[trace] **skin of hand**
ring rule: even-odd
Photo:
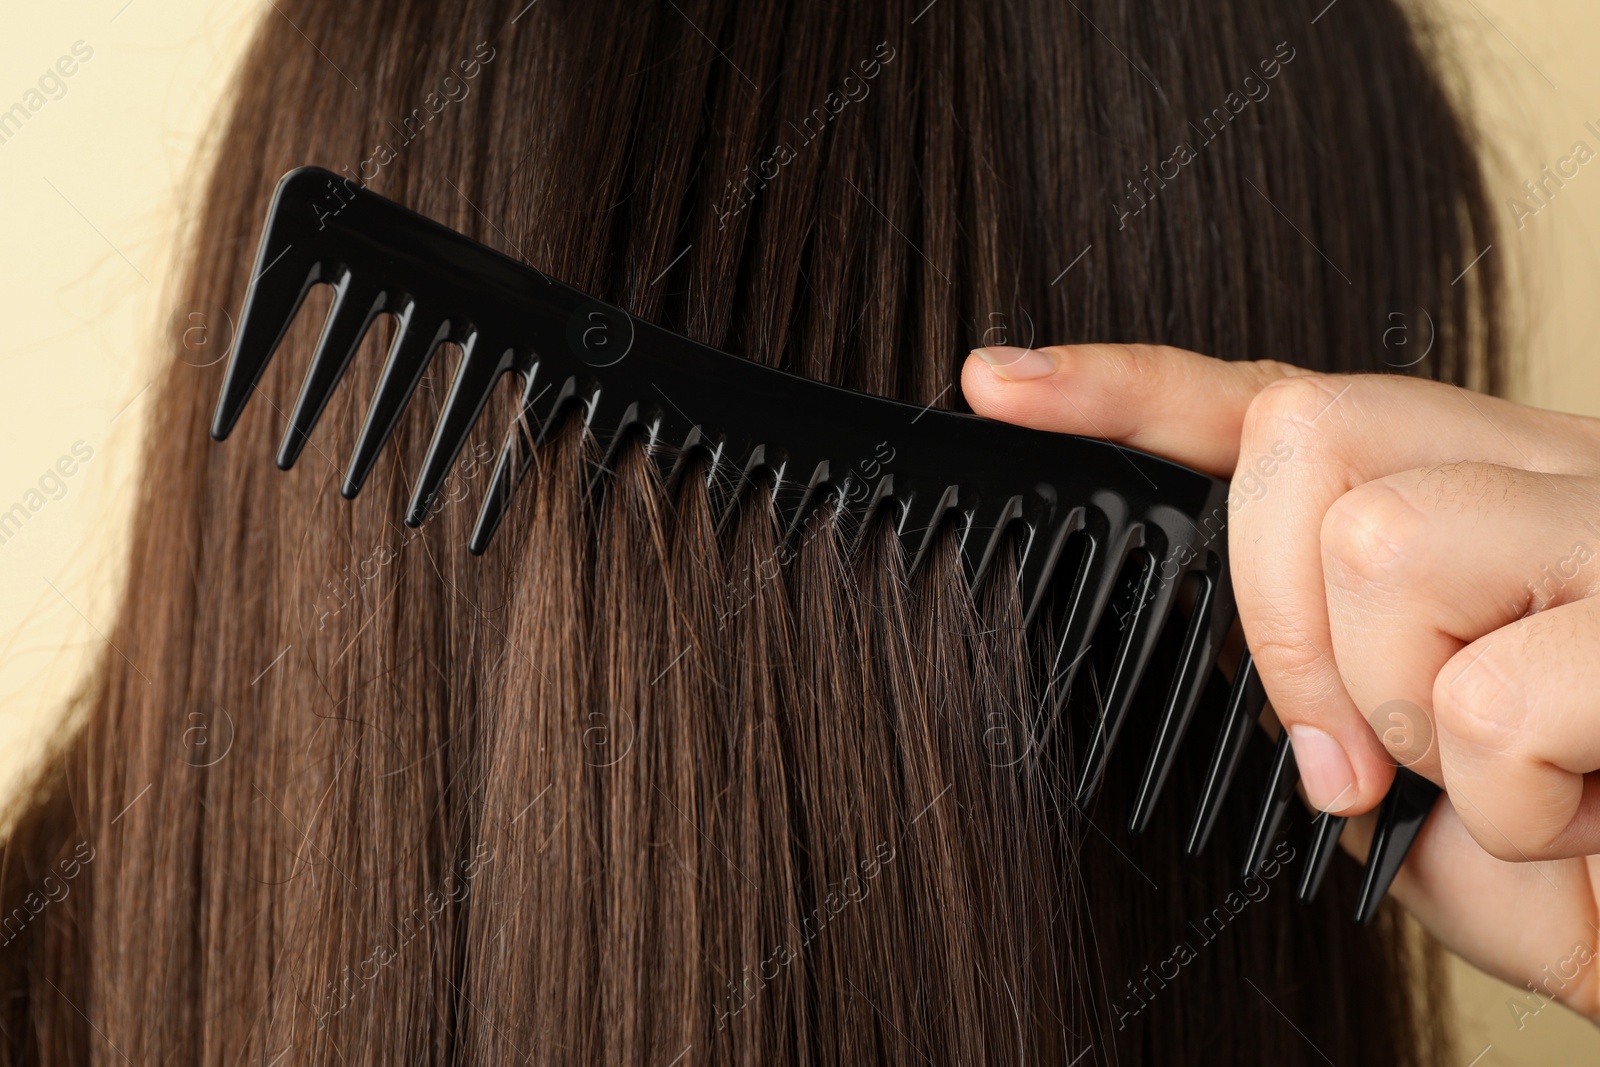
[[[1161,345],[1075,345],[1037,349],[979,348],[963,366],[962,391],[977,414],[1035,428],[1112,440],[1231,480],[1228,546],[1243,632],[1278,720],[1289,730],[1308,804],[1352,817],[1341,844],[1364,859],[1380,802],[1400,762],[1446,789],[1390,892],[1439,938],[1477,966],[1528,990],[1526,1015],[1553,998],[1600,1023],[1600,678],[1600,420],[1540,410],[1433,381],[1391,374],[1323,375],[1275,361],[1224,361]]]

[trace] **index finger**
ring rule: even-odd
[[[1274,360],[1226,361],[1162,345],[1082,344],[1029,349],[996,347],[975,350],[962,370],[962,391],[976,413],[1018,425],[1109,440],[1155,454],[1220,478],[1230,478],[1236,467],[1243,420],[1251,401],[1268,383],[1310,371]]]

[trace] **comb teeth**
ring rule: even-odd
[[[277,463],[281,469],[290,470],[309,439],[312,427],[318,422],[333,393],[372,322],[384,308],[383,294],[354,282],[347,271],[334,285],[336,294],[316,350],[278,452]]]
[[[430,317],[414,303],[409,303],[400,314],[398,328],[385,361],[379,382],[358,439],[341,491],[347,499],[356,497],[371,471],[382,448],[386,444],[439,345],[451,337],[450,323]]]
[[[1309,904],[1313,902],[1330,867],[1347,818],[1322,811],[1313,823],[1305,864],[1297,890],[1297,897],[1303,903]]]
[[[1081,535],[1083,553],[1064,597],[1060,613],[1064,622],[1049,670],[1049,680],[1045,690],[1051,701],[1045,721],[1038,729],[1041,746],[1048,744],[1094,634],[1113,596],[1116,583],[1127,554],[1124,510],[1118,501],[1109,515],[1103,507],[1092,506],[1078,511],[1066,528]],[[1109,562],[1113,544],[1117,546],[1114,562]],[[1035,596],[1031,610],[1037,609],[1039,599]]]
[[[232,430],[272,356],[313,284],[326,279],[326,269],[308,246],[296,251],[293,243],[280,234],[274,235],[270,226],[259,251],[211,429],[212,437],[222,441]]]
[[[1269,847],[1276,838],[1284,816],[1294,799],[1299,774],[1288,733],[1285,729],[1280,735],[1276,744],[1268,778],[1252,828],[1241,877],[1248,879],[1256,875],[1260,869]]]
[[[1355,917],[1361,925],[1369,924],[1398,872],[1408,851],[1419,835],[1442,791],[1437,785],[1405,767],[1400,767],[1381,806],[1360,889]]]
[[[1223,603],[1229,596],[1214,574],[1201,575],[1192,614],[1142,779],[1139,785],[1129,823],[1130,833],[1141,833],[1147,828],[1157,800],[1165,784],[1216,656],[1221,635],[1226,633],[1231,621],[1231,604]]]
[[[1236,666],[1234,682],[1224,709],[1221,728],[1207,770],[1199,803],[1186,847],[1187,855],[1197,856],[1203,851],[1236,773],[1244,751],[1253,735],[1253,727],[1265,709],[1266,697],[1255,669],[1251,653],[1246,649]]]
[[[521,383],[519,417],[507,431],[467,548],[485,553],[538,450],[566,416],[579,410],[602,455],[594,485],[627,434],[642,432],[671,489],[695,463],[704,461],[719,525],[727,521],[754,484],[766,480],[788,544],[817,508],[835,505],[845,529],[858,535],[875,514],[890,519],[913,572],[924,562],[943,523],[956,522],[966,577],[976,589],[1015,539],[1021,551],[1015,585],[1026,627],[1035,626],[1049,604],[1059,633],[1044,689],[1049,705],[1035,735],[1047,742],[1134,553],[1140,554],[1132,605],[1118,632],[1105,697],[1075,791],[1081,804],[1093,797],[1181,588],[1192,582],[1198,590],[1129,819],[1135,833],[1147,827],[1234,616],[1230,579],[1215,525],[1226,514],[1227,484],[1153,456],[1097,440],[1048,434],[954,412],[852,392],[722,353],[624,312],[317,167],[286,174],[275,193],[210,431],[220,441],[235,427],[312,285],[330,284],[336,295],[278,448],[278,465],[288,469],[302,452],[376,316],[393,313],[398,324],[342,483],[343,495],[355,497],[376,467],[440,345],[458,343],[462,354],[410,495],[404,521],[421,525],[504,374],[515,372]],[[1189,843],[1191,854],[1204,847],[1264,699],[1246,654],[1226,709]],[[1374,845],[1361,914],[1371,917],[1432,799],[1403,773]],[[1293,790],[1293,758],[1284,740],[1256,832],[1252,863],[1270,838]],[[1338,828],[1329,820],[1315,853],[1323,870]],[[1313,895],[1320,872],[1302,890]]]
[[[424,458],[419,478],[408,507],[406,523],[413,528],[420,525],[488,401],[497,382],[512,365],[512,351],[504,344],[497,344],[481,335],[475,335],[463,345],[462,358],[446,399],[441,417]]]
[[[1136,577],[1132,603],[1123,622],[1120,640],[1113,660],[1098,722],[1090,739],[1075,797],[1080,808],[1086,808],[1098,789],[1112,750],[1129,713],[1137,685],[1175,602],[1177,582],[1162,575],[1169,542],[1165,533],[1153,524],[1136,529],[1125,551],[1141,546],[1145,556]]]

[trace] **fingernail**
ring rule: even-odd
[[[1297,766],[1309,800],[1318,810],[1338,812],[1354,803],[1356,790],[1352,767],[1341,746],[1328,734],[1314,727],[1298,724],[1289,727],[1290,739]]]
[[[1026,380],[1040,378],[1055,373],[1056,367],[1054,359],[1046,353],[1037,350],[1006,346],[975,349],[975,353],[988,364],[998,377],[1010,380]]]

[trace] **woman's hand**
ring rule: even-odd
[[[1447,789],[1391,891],[1460,954],[1517,985],[1532,984],[1529,1014],[1549,995],[1600,1020],[1600,857],[1600,802],[1600,553],[1600,421],[1544,411],[1430,381],[1394,375],[1323,375],[1275,362],[1228,362],[1156,346],[1084,345],[1035,350],[983,348],[963,368],[962,389],[976,412],[1013,423],[1117,441],[1231,479],[1229,556],[1244,634],[1277,717],[1288,728],[1308,801],[1318,808],[1352,816],[1372,812],[1390,785],[1397,759]],[[1343,843],[1364,856],[1374,819],[1353,819]]]

